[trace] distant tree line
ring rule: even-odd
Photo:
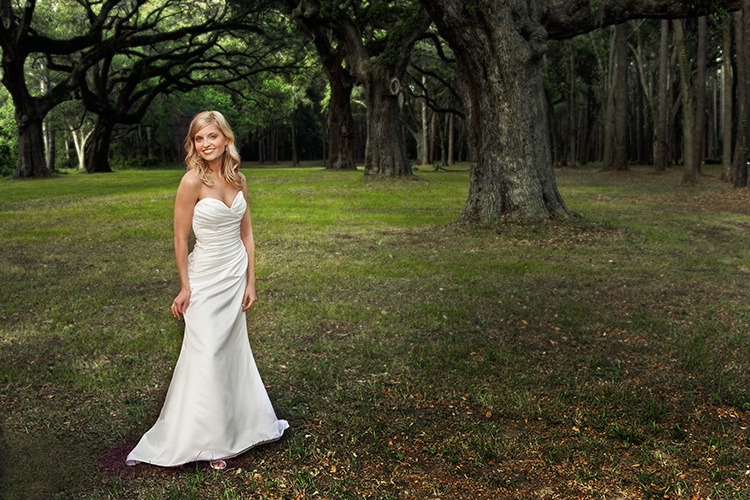
[[[471,163],[470,190],[462,220],[484,222],[568,217],[569,212],[557,190],[552,167],[601,162],[604,169],[626,169],[630,163],[652,163],[657,170],[680,164],[684,182],[694,182],[704,162],[722,163],[722,178],[740,187],[747,186],[748,41],[750,37],[750,0],[598,0],[532,0],[509,2],[422,1],[242,0],[197,4],[183,0],[54,0],[50,2],[0,0],[2,83],[0,94],[0,172],[17,177],[45,177],[65,167],[104,173],[116,168],[156,166],[181,162],[183,135],[191,115],[205,108],[221,109],[235,126],[244,160],[262,162],[320,161],[327,169],[355,169],[361,163],[366,175],[411,176],[414,165],[447,166],[461,160]]]

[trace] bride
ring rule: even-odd
[[[239,157],[232,130],[223,115],[216,111],[204,111],[193,118],[185,141],[187,172],[183,177],[177,191],[174,210],[174,243],[181,288],[170,308],[174,316],[185,320],[185,331],[181,350],[162,410],[156,422],[126,458],[127,466],[141,462],[162,466],[175,466],[196,461],[207,461],[216,469],[226,469],[227,459],[238,455],[257,445],[280,439],[289,424],[277,418],[254,361],[247,334],[246,312],[256,300],[253,235],[249,210],[246,203],[247,185],[244,175],[239,172]],[[188,238],[191,226],[196,238],[194,250],[188,254]]]

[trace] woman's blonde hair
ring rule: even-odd
[[[227,146],[222,158],[221,169],[220,173],[229,184],[241,188],[241,180],[239,174],[240,157],[235,142],[235,136],[225,117],[219,111],[203,111],[195,116],[191,121],[184,144],[186,152],[185,162],[188,170],[193,169],[199,179],[208,186],[212,186],[214,182],[207,178],[208,166],[206,161],[200,157],[195,147],[194,138],[199,131],[210,124],[214,124],[228,140]]]

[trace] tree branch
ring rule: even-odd
[[[701,10],[688,7],[683,2],[674,0],[603,0],[599,2],[593,2],[589,0],[549,0],[547,9],[541,20],[542,24],[547,30],[549,38],[559,40],[566,39],[601,28],[611,25],[618,24],[628,20],[641,18],[668,19],[710,14],[705,8]],[[742,0],[721,0],[720,4],[729,12],[741,9]]]

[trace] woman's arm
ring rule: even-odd
[[[240,235],[248,257],[247,282],[246,289],[243,297],[242,310],[247,311],[257,299],[255,284],[255,248],[251,220],[249,205],[248,205],[240,225]],[[242,181],[242,191],[246,201],[248,192],[246,178],[240,173]]]
[[[199,198],[202,183],[195,175],[193,171],[188,171],[183,177],[177,191],[174,208],[174,247],[181,288],[171,307],[171,311],[176,318],[182,318],[189,305],[191,293],[188,272],[188,240],[192,223],[194,208]]]

